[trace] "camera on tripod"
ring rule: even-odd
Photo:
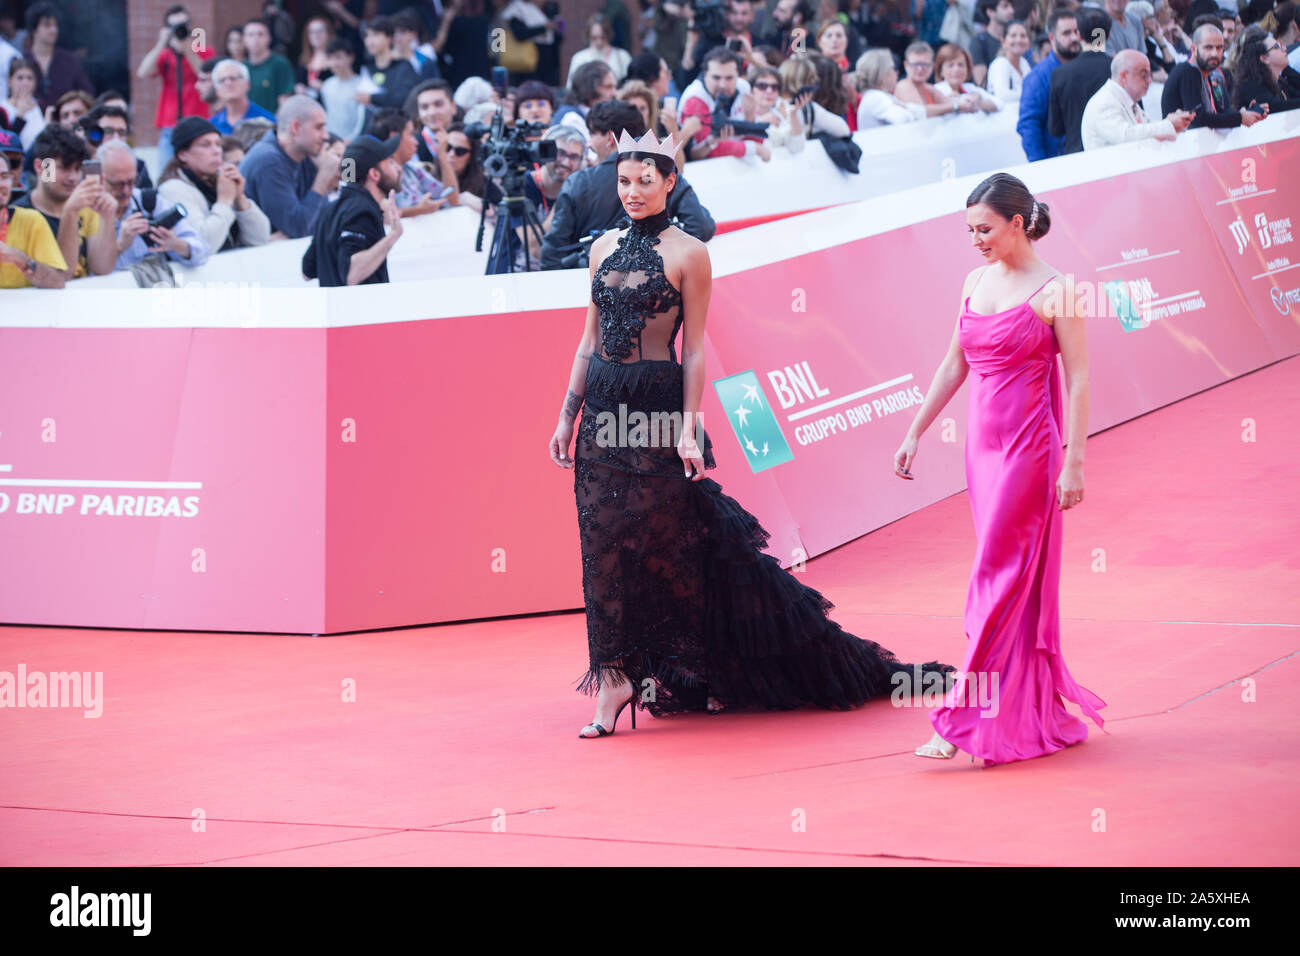
[[[480,147],[481,162],[487,180],[483,211],[475,243],[476,251],[481,249],[487,209],[494,208],[497,214],[486,270],[488,274],[514,271],[515,256],[521,247],[521,240],[515,234],[516,225],[523,229],[522,245],[524,268],[528,268],[531,244],[539,251],[542,244],[541,223],[525,193],[526,178],[534,166],[553,161],[556,155],[556,143],[552,140],[529,140],[543,134],[547,127],[545,123],[531,123],[520,118],[506,126],[502,111],[497,111],[490,126],[480,123],[467,124],[465,133],[472,141],[487,137]]]
[[[512,175],[521,176],[537,164],[543,164],[555,160],[556,146],[555,141],[529,140],[530,136],[540,136],[548,127],[546,123],[526,121],[520,118],[507,128],[504,124],[502,115],[499,111],[494,118],[491,126],[481,123],[472,123],[465,127],[465,135],[473,140],[490,134],[489,139],[480,145],[480,154],[485,175],[494,179],[509,179]]]

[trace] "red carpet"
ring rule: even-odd
[[[324,639],[0,627],[0,672],[103,671],[103,716],[87,720],[80,709],[5,709],[0,764],[0,865],[690,864],[865,864],[1294,865],[1300,862],[1300,790],[1296,770],[1300,628],[1300,482],[1300,361],[1297,357],[1090,438],[1086,459],[1087,502],[1067,515],[1062,577],[1063,647],[1075,678],[1106,700],[1107,733],[1051,757],[993,768],[915,758],[909,751],[931,734],[924,710],[875,702],[857,711],[641,717],[632,733],[625,714],[614,739],[578,740],[593,704],[570,690],[586,664],[585,620],[573,614]],[[962,661],[961,616],[974,541],[965,495],[957,495],[808,564],[805,579],[835,601],[846,629],[882,642],[904,659]],[[1256,442],[1241,440],[1246,417],[1255,420]],[[355,681],[356,703],[341,701],[345,681]]]

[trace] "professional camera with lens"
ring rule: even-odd
[[[172,29],[174,38],[180,42],[188,38],[190,31],[190,23],[187,19],[173,25]]]
[[[473,141],[488,137],[479,147],[482,165],[487,181],[483,199],[483,212],[475,242],[475,251],[481,250],[487,212],[490,207],[498,213],[487,264],[488,274],[514,271],[515,251],[520,246],[515,231],[516,226],[523,228],[525,237],[531,235],[540,250],[542,239],[540,222],[525,193],[526,176],[534,167],[555,160],[557,144],[552,140],[530,139],[541,136],[548,127],[545,123],[530,123],[521,118],[506,126],[502,112],[497,110],[490,125],[472,123],[465,126],[465,135]]]
[[[727,24],[725,13],[725,3],[721,0],[695,0],[690,4],[693,14],[694,28],[702,38],[715,40],[718,42],[705,44],[707,48],[721,44],[726,32]]]
[[[735,98],[735,94],[726,97],[720,96],[715,99],[715,107],[711,117],[711,129],[714,134],[719,134],[724,126],[730,126],[736,136],[752,136],[765,137],[768,131],[768,124],[759,122],[752,122],[731,118],[730,114]]]
[[[140,193],[140,211],[147,216],[150,229],[157,228],[173,229],[183,218],[187,217],[188,212],[184,205],[178,202],[163,213],[156,215],[154,211],[157,205],[158,193],[156,189],[142,189]]]
[[[149,218],[150,228],[159,228],[172,229],[188,214],[186,209],[181,203],[177,203],[165,213]]]
[[[485,175],[493,179],[508,180],[515,176],[521,177],[536,164],[543,164],[555,160],[556,146],[554,141],[530,140],[529,137],[539,137],[548,128],[548,124],[539,122],[530,123],[520,118],[507,128],[499,111],[490,126],[480,123],[469,124],[465,129],[466,136],[472,140],[487,136],[491,137],[480,145],[480,155]]]
[[[83,116],[77,121],[76,130],[91,144],[95,146],[100,145],[103,141],[104,136],[103,131],[100,127],[97,119],[92,119],[88,116]]]

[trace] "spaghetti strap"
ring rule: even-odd
[[[1057,278],[1057,274],[1053,274],[1036,289],[1034,291],[1025,301],[1026,304],[1036,295],[1049,283],[1054,279]]]

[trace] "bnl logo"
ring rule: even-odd
[[[752,369],[714,381],[714,386],[727,418],[753,472],[757,473],[793,459],[792,452],[781,431],[775,415]]]
[[[1146,328],[1149,323],[1144,319],[1129,293],[1127,285],[1122,281],[1113,280],[1104,282],[1103,286],[1115,314],[1126,332]]]
[[[1237,251],[1239,255],[1243,254],[1245,250],[1250,244],[1250,238],[1248,228],[1239,215],[1233,222],[1229,224],[1229,231],[1237,246]]]

